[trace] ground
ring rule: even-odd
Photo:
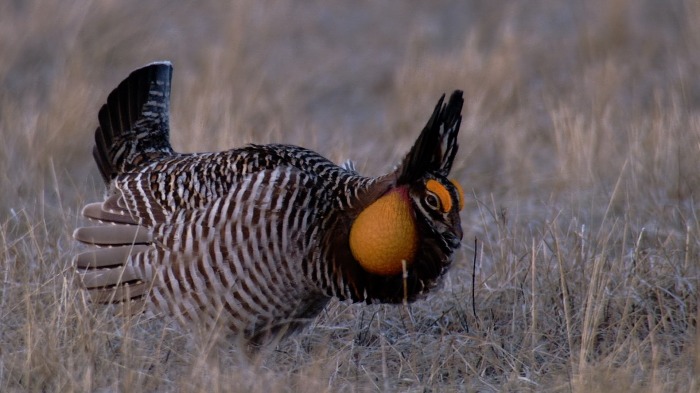
[[[452,391],[698,391],[700,351],[697,345],[698,287],[700,275],[700,225],[695,206],[700,187],[700,5],[695,0],[487,1],[322,2],[284,0],[223,2],[37,0],[4,2],[0,7],[0,349],[0,391]],[[71,237],[82,203],[99,199],[104,189],[90,152],[98,111],[110,90],[135,68],[162,58],[173,61],[172,140],[178,151],[210,151],[250,143],[283,142],[309,147],[337,162],[354,159],[360,172],[376,176],[391,169],[411,145],[442,93],[462,88],[466,97],[459,153],[452,173],[468,194],[461,220],[466,238],[440,290],[409,306],[367,306],[333,302],[309,328],[274,348],[250,356],[235,346],[194,340],[164,320],[122,319],[86,301],[71,273],[71,259],[77,248]]]

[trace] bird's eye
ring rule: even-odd
[[[425,197],[424,200],[427,206],[434,210],[439,210],[439,205],[440,203],[438,197],[434,194],[430,192],[428,192]]]

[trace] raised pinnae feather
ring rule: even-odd
[[[445,177],[449,176],[458,148],[457,138],[461,123],[461,113],[463,105],[463,93],[457,89],[451,96],[445,109],[445,119],[442,125],[444,128],[442,131],[441,145],[442,157],[439,173]]]
[[[397,170],[398,177],[397,184],[405,184],[413,182],[428,173],[436,173],[446,177],[449,173],[458,148],[457,137],[461,122],[461,112],[463,105],[463,93],[459,89],[452,93],[447,104],[444,104],[444,94],[439,100],[434,111],[420,135],[407,155]]]

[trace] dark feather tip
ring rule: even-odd
[[[444,94],[439,100],[434,111],[420,135],[398,169],[398,184],[405,184],[410,183],[429,173],[433,173],[448,176],[458,149],[457,137],[461,123],[461,113],[464,101],[462,91],[456,90],[451,95],[446,105],[444,101]]]

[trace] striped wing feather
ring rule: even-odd
[[[253,337],[300,325],[329,300],[310,282],[300,282],[304,267],[303,263],[312,253],[312,244],[315,233],[308,230],[318,226],[315,205],[323,198],[313,193],[324,189],[313,185],[315,178],[294,168],[281,167],[276,169],[260,171],[246,176],[224,196],[215,199],[202,208],[178,211],[155,223],[138,203],[156,204],[143,191],[145,186],[137,181],[122,183],[126,208],[113,214],[118,218],[112,221],[92,204],[85,208],[86,216],[107,221],[109,225],[80,228],[75,233],[76,239],[86,243],[112,247],[91,249],[77,256],[76,265],[83,270],[83,282],[97,302],[120,302],[132,298],[145,297],[145,304],[153,310],[170,313],[180,320],[211,326],[224,321],[231,329]],[[122,224],[125,210],[136,214],[133,220],[143,225]]]

